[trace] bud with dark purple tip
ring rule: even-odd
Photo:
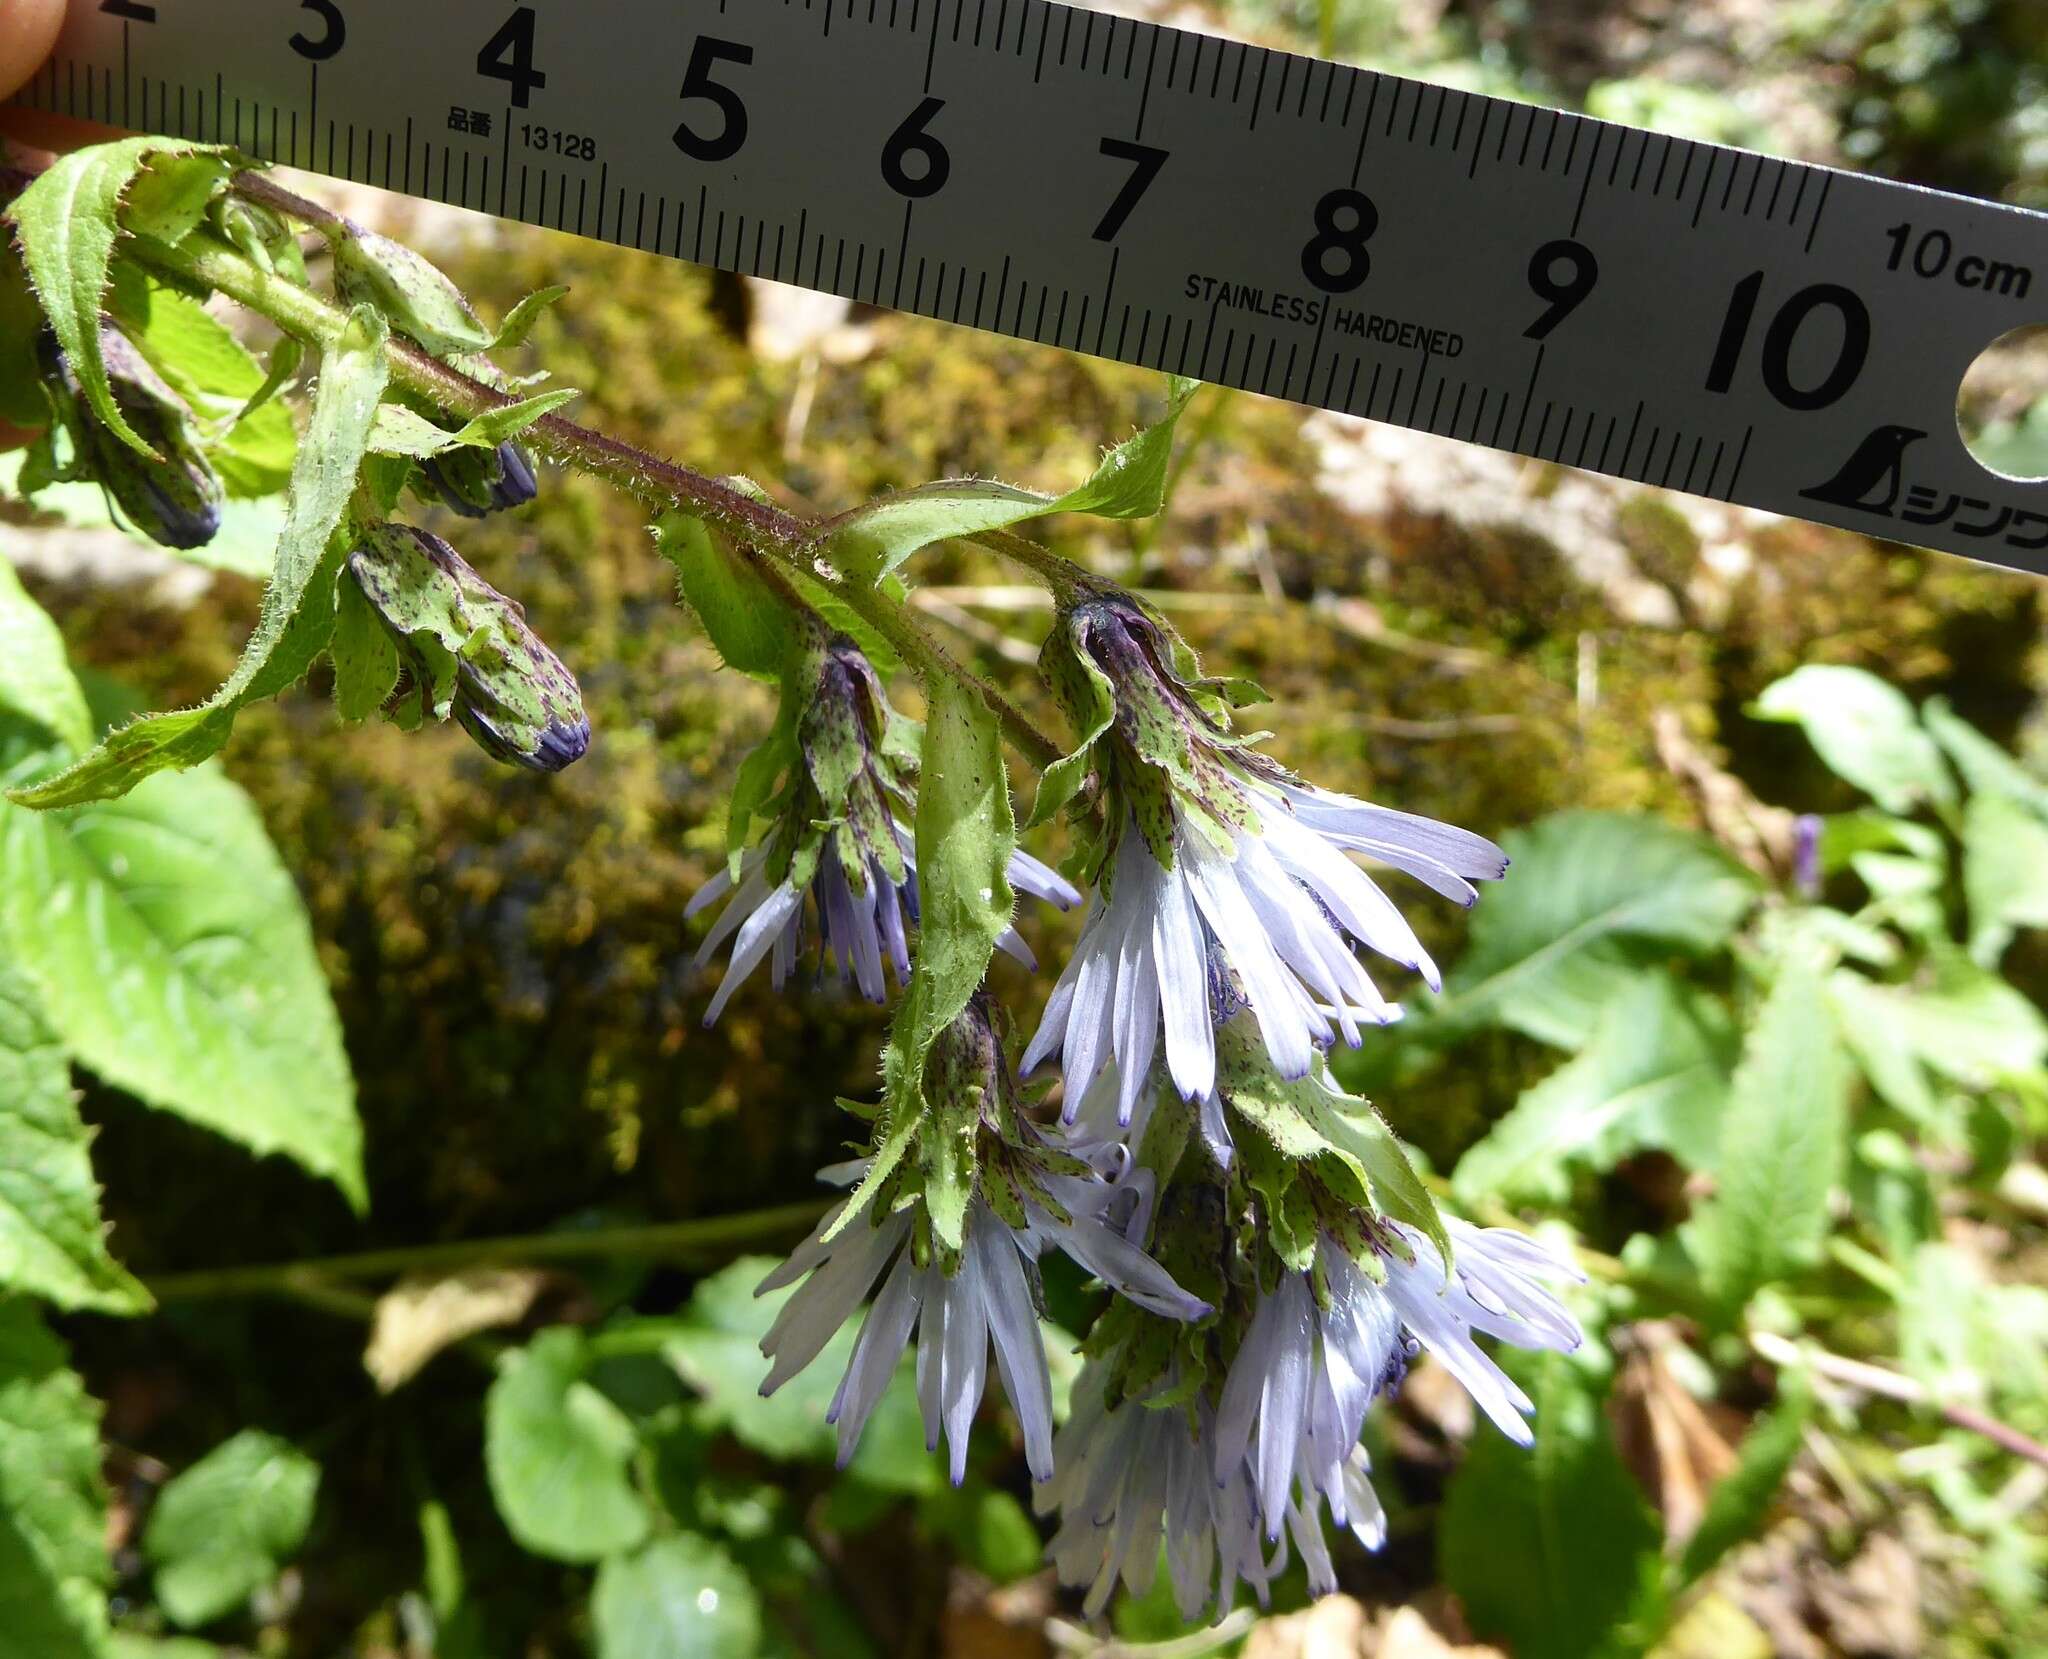
[[[161,459],[140,454],[100,422],[92,410],[73,364],[47,331],[39,340],[39,351],[57,422],[72,438],[74,474],[99,482],[128,522],[158,544],[185,551],[207,545],[220,530],[223,484],[201,449],[190,409],[116,328],[101,324],[101,350],[114,400],[132,428]]]
[[[519,507],[537,497],[537,482],[530,457],[516,441],[507,439],[492,450],[461,448],[419,462],[421,477],[443,504],[465,517],[480,518],[492,512]]]
[[[409,723],[453,715],[486,753],[506,763],[549,772],[561,770],[587,752],[591,733],[576,679],[526,624],[521,607],[490,586],[442,539],[409,527],[386,523],[375,528],[349,556],[346,570],[389,632],[409,672],[418,701],[408,704]]]

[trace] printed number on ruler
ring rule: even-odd
[[[1955,428],[1955,394],[1966,367],[2001,333],[2048,320],[2048,217],[1033,0],[299,0],[105,0],[73,14],[55,61],[20,97],[43,109],[240,146],[253,154],[584,235],[1582,467],[2048,573],[2048,482],[2003,479],[1972,459]]]

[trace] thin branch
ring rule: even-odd
[[[144,1280],[158,1302],[283,1294],[302,1298],[307,1287],[332,1279],[386,1278],[414,1272],[451,1272],[474,1266],[623,1258],[684,1259],[726,1252],[737,1246],[782,1241],[800,1234],[816,1220],[830,1200],[811,1200],[751,1212],[673,1223],[497,1237],[401,1247],[288,1262],[170,1274]]]
[[[1774,1333],[1758,1331],[1750,1335],[1751,1348],[1769,1363],[1784,1369],[1803,1368],[1844,1385],[1920,1407],[1932,1409],[1952,1425],[1980,1435],[2014,1455],[2048,1468],[2048,1446],[2019,1430],[1969,1406],[1940,1400],[1918,1380],[1870,1363],[1841,1356],[1808,1344],[1796,1344]]]
[[[554,414],[533,422],[521,435],[544,455],[600,477],[657,510],[677,508],[701,517],[764,558],[825,580],[852,609],[881,633],[920,676],[945,675],[977,691],[996,717],[1012,747],[1041,770],[1065,753],[998,690],[954,659],[894,600],[874,586],[847,581],[823,559],[817,523],[756,498],[721,481]],[[123,253],[164,273],[213,288],[310,344],[326,347],[339,337],[347,315],[340,307],[260,267],[218,238],[197,230],[174,247],[137,238],[123,244]],[[388,348],[393,384],[465,419],[510,406],[518,400],[439,361],[408,342],[393,338]],[[255,174],[238,174],[234,188],[248,200],[314,224],[339,225],[339,216]],[[1043,558],[1076,574],[1079,568],[1047,552]]]

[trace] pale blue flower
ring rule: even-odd
[[[947,1440],[951,1481],[963,1480],[970,1426],[984,1391],[989,1350],[1023,1431],[1027,1467],[1042,1482],[1053,1472],[1051,1384],[1038,1326],[1037,1260],[1049,1245],[1065,1252],[1120,1295],[1163,1317],[1184,1321],[1208,1314],[1209,1305],[1189,1295],[1138,1245],[1146,1206],[1119,1185],[1090,1176],[1046,1175],[1039,1181],[1064,1218],[1026,1197],[1024,1229],[1012,1228],[977,1197],[968,1206],[963,1250],[949,1267],[937,1257],[920,1267],[910,1247],[914,1210],[878,1217],[863,1212],[827,1243],[825,1237],[845,1205],[836,1206],[759,1289],[765,1292],[805,1279],[778,1314],[760,1347],[774,1362],[761,1390],[767,1395],[808,1366],[880,1279],[881,1283],[827,1417],[837,1425],[841,1466],[845,1465],[915,1330],[917,1392],[930,1450]],[[826,1172],[857,1179],[865,1162]]]
[[[688,901],[686,919],[731,894],[697,953],[694,965],[702,967],[731,939],[732,957],[704,1018],[707,1026],[714,1023],[732,995],[765,959],[771,962],[771,984],[780,991],[806,948],[806,894],[811,898],[822,956],[834,965],[841,985],[851,981],[869,1002],[885,1001],[885,963],[900,986],[908,982],[912,957],[907,927],[916,925],[919,903],[913,836],[899,821],[892,826],[901,852],[904,880],[894,880],[881,857],[869,856],[864,872],[844,869],[834,840],[826,839],[808,889],[767,879],[772,843],[759,844],[744,855],[737,884],[723,868]],[[1013,889],[1065,910],[1079,902],[1080,892],[1042,862],[1020,849],[1012,854],[1007,871]],[[1027,968],[1036,968],[1035,956],[1014,928],[1007,928],[997,946]]]
[[[1105,1406],[1103,1369],[1091,1360],[1075,1383],[1072,1414],[1054,1441],[1056,1473],[1034,1497],[1038,1513],[1060,1516],[1047,1552],[1061,1582],[1087,1589],[1086,1611],[1099,1614],[1119,1581],[1136,1597],[1151,1591],[1162,1549],[1182,1619],[1226,1612],[1242,1583],[1264,1604],[1274,1579],[1287,1568],[1289,1537],[1302,1554],[1312,1594],[1326,1594],[1337,1586],[1323,1530],[1324,1499],[1304,1473],[1286,1500],[1286,1535],[1270,1546],[1263,1536],[1254,1470],[1242,1454],[1219,1475],[1214,1463],[1215,1414],[1204,1400],[1170,1406],[1137,1401]],[[1343,1455],[1334,1518],[1370,1549],[1385,1541],[1385,1514],[1370,1483],[1367,1454],[1355,1443]],[[1154,1392],[1154,1398],[1173,1392],[1175,1378],[1171,1373]]]
[[[1467,906],[1477,897],[1472,881],[1499,878],[1507,862],[1496,845],[1467,831],[1294,782],[1283,774],[1239,772],[1231,778],[1248,816],[1227,854],[1190,822],[1177,823],[1171,869],[1162,864],[1134,822],[1125,824],[1076,946],[1021,1063],[1027,1073],[1058,1049],[1074,1106],[1112,1060],[1122,1080],[1118,1116],[1130,1120],[1162,1044],[1166,1070],[1183,1098],[1202,1099],[1216,1086],[1215,1025],[1248,1007],[1277,1070],[1289,1079],[1306,1075],[1318,1050],[1341,1038],[1356,1047],[1364,1026],[1389,1024],[1400,1012],[1380,992],[1353,951],[1354,942],[1419,973],[1432,990],[1441,988],[1438,971],[1400,911],[1347,853],[1368,854]]]

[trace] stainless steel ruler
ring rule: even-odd
[[[2048,483],[1994,475],[1964,448],[1954,411],[1963,371],[2001,333],[2048,319],[2047,216],[1034,0],[102,0],[73,14],[54,61],[19,97],[39,109],[239,146],[257,156],[693,261],[1658,485],[2048,573]]]

